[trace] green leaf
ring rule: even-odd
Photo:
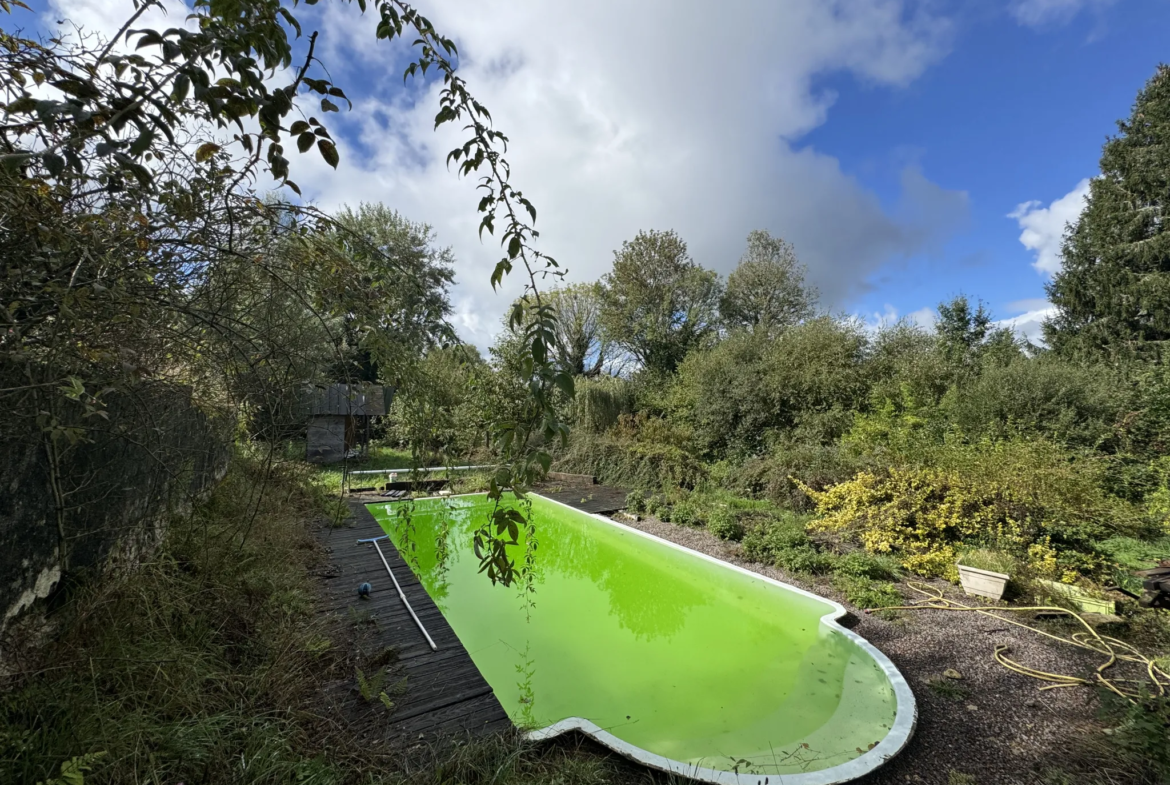
[[[180,103],[186,98],[191,84],[190,79],[186,74],[180,74],[176,77],[171,97],[175,103]]]
[[[334,144],[330,141],[322,139],[318,141],[318,148],[324,160],[332,167],[336,169],[339,162],[339,155]]]
[[[51,176],[56,177],[60,176],[63,172],[65,168],[65,160],[60,156],[53,153],[45,153],[42,157],[47,170]]]
[[[312,132],[306,131],[297,136],[297,145],[299,152],[304,153],[310,149],[316,140],[316,136]],[[336,166],[335,162],[333,165]]]
[[[10,114],[23,113],[27,113],[32,111],[37,107],[38,101],[30,96],[25,95],[17,99],[10,103],[5,107],[5,111]]]
[[[130,145],[129,152],[133,155],[138,156],[144,154],[153,141],[155,134],[150,131],[145,131]]]
[[[302,30],[300,25],[296,18],[286,9],[281,7],[276,10],[285,18],[287,23],[295,29],[298,39],[302,34]]]
[[[558,372],[554,377],[554,382],[567,396],[571,397],[575,395],[575,386],[573,378],[570,374],[563,372]]]
[[[219,145],[209,142],[199,145],[195,153],[195,158],[196,162],[201,163],[210,159],[221,149]]]
[[[321,99],[321,107],[323,111],[328,112],[338,112],[339,108],[333,103],[326,98]]]
[[[289,134],[301,134],[310,130],[309,124],[303,120],[298,120],[291,125],[289,129]]]

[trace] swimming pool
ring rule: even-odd
[[[483,495],[416,500],[404,518],[402,502],[369,505],[371,510],[440,609],[513,721],[539,739],[577,729],[645,765],[712,782],[817,785],[847,781],[870,771],[901,749],[914,729],[915,703],[908,686],[888,659],[865,640],[834,623],[845,611],[839,604],[673,544],[599,516],[587,514],[540,496],[529,495],[536,531],[531,590],[489,584],[472,550],[472,534],[485,520],[491,505]],[[523,559],[524,543],[512,555]]]

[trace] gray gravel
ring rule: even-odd
[[[916,733],[903,751],[875,773],[859,781],[871,785],[918,783],[949,785],[953,773],[971,775],[979,785],[1033,785],[1043,770],[1067,753],[1073,729],[1092,719],[1095,701],[1090,689],[1076,687],[1039,691],[1040,682],[1007,670],[991,658],[997,643],[1011,646],[1011,659],[1038,670],[1089,677],[1101,657],[973,612],[903,611],[895,621],[883,620],[854,608],[827,583],[796,578],[770,566],[744,560],[739,544],[721,541],[705,530],[645,519],[635,522],[622,516],[621,522],[668,540],[833,599],[848,607],[859,619],[851,628],[882,650],[906,677],[917,699],[919,715]],[[966,697],[940,696],[927,683],[940,678],[947,668],[960,672]],[[950,598],[970,603],[961,590],[941,581],[932,583]]]

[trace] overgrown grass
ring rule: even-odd
[[[1062,746],[1060,756],[1055,756],[1039,781],[1044,785],[1161,785],[1170,780],[1170,697],[1148,697],[1135,703],[1126,702],[1102,688],[1100,696],[1099,718],[1104,728],[1084,726],[1071,730],[1068,744]]]
[[[388,470],[400,469],[407,471],[411,468],[413,459],[409,452],[384,446],[371,446],[367,458],[359,461],[349,461],[345,468],[349,471]],[[341,463],[315,466],[314,482],[329,492],[336,494],[340,492],[343,478],[343,468]],[[350,485],[362,485],[359,476],[350,478]],[[378,481],[384,482],[384,476],[377,476]]]
[[[654,777],[648,772],[604,751],[582,738],[558,740],[550,744],[538,745],[523,741],[517,736],[503,735],[457,745],[453,748],[436,750],[432,758],[406,772],[389,772],[382,781],[390,785],[612,785],[616,783],[643,783],[647,785],[673,781],[674,778]]]
[[[1117,565],[1112,576],[1115,584],[1131,592],[1141,592],[1142,580],[1132,572],[1154,568],[1161,559],[1170,559],[1170,535],[1156,540],[1149,541],[1128,537],[1117,536],[1104,540],[1099,545],[1100,550],[1110,558]]]
[[[44,655],[11,680],[0,700],[0,782],[33,783],[53,777],[72,757],[99,754],[85,782],[332,783],[340,777],[323,759],[315,686],[334,665],[334,647],[312,610],[314,589],[307,572],[316,554],[304,521],[320,511],[319,503],[302,470],[282,464],[267,473],[262,462],[240,456],[208,502],[198,506],[190,518],[174,521],[161,549],[132,573],[78,589],[54,615],[61,633]]]

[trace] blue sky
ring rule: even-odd
[[[465,78],[512,140],[513,181],[538,205],[544,250],[562,260],[572,281],[594,280],[608,271],[614,249],[641,229],[676,229],[688,242],[695,260],[726,275],[734,266],[749,230],[764,228],[793,242],[828,310],[855,314],[872,324],[906,315],[926,324],[936,303],[960,292],[985,301],[1000,318],[1017,317],[1016,327],[1034,337],[1045,311],[1043,283],[1056,267],[1063,222],[1076,216],[1086,179],[1096,174],[1101,145],[1160,60],[1169,59],[1170,0],[800,0],[712,3],[695,0],[599,0],[574,4],[544,0],[445,0],[418,4],[461,48]],[[487,280],[499,250],[477,238],[474,183],[457,179],[443,164],[445,152],[461,140],[453,128],[434,134],[435,86],[402,84],[403,50],[374,40],[374,20],[350,4],[329,1],[296,10],[307,32],[320,30],[319,54],[356,104],[352,111],[326,117],[343,156],[337,173],[313,156],[293,159],[294,177],[314,202],[327,208],[378,200],[432,226],[459,259],[453,302],[457,329],[483,348],[491,342],[516,283],[495,294]],[[108,35],[132,12],[131,0],[50,0],[33,14],[49,30],[59,18]],[[166,0],[170,16],[143,19],[157,27],[182,23],[181,0]]]
[[[1085,8],[1070,19],[1032,26],[1018,24],[1008,9],[958,14],[950,53],[900,90],[872,85],[846,74],[817,79],[816,88],[837,95],[827,121],[800,141],[838,158],[844,168],[891,205],[897,199],[899,173],[908,160],[917,164],[932,181],[969,194],[970,220],[937,254],[918,255],[904,263],[892,262],[871,277],[874,289],[858,298],[853,309],[870,315],[891,306],[903,315],[960,292],[984,299],[1003,318],[1026,309],[1028,299],[1043,299],[1045,276],[1031,266],[1035,255],[1021,244],[1018,221],[1007,217],[1020,203],[1038,199],[1044,206],[1070,192],[1083,178],[1095,175],[1104,138],[1116,132],[1116,120],[1128,116],[1134,96],[1159,62],[1170,59],[1170,3],[1149,1]]]

